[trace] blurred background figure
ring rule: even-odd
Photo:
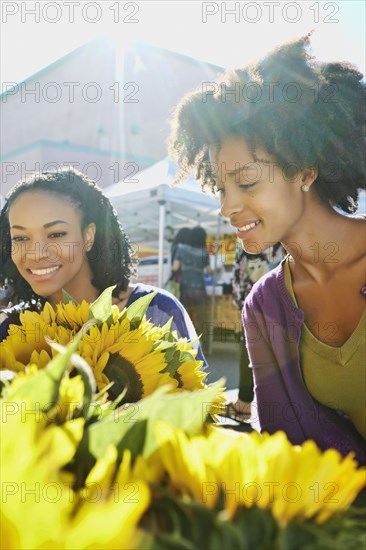
[[[191,229],[187,227],[183,227],[178,231],[173,240],[171,244],[171,265],[173,266],[174,261],[176,256],[179,244],[188,244],[190,235]],[[169,279],[165,282],[164,288],[170,292],[179,299],[180,297],[181,270],[174,270],[172,269]]]
[[[201,343],[203,349],[207,348],[207,343],[205,335],[205,326],[207,322],[207,308],[208,296],[206,290],[204,275],[205,271],[210,274],[213,273],[210,266],[209,255],[206,248],[206,232],[202,227],[198,226],[189,231],[187,244],[178,244],[174,253],[174,260],[172,265],[173,273],[180,273],[180,300],[189,313],[198,334],[202,334]]]
[[[0,288],[0,308],[4,308],[8,306],[10,301],[11,296],[13,293],[13,288],[11,284],[6,280],[4,285]]]
[[[171,244],[171,263],[173,264],[177,251],[179,243],[180,244],[189,244],[190,239],[191,229],[187,227],[183,227],[178,231],[173,240]]]

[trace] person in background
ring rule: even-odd
[[[365,189],[366,173],[365,140],[365,80],[357,68],[345,62],[318,63],[310,54],[310,33],[276,49],[257,62],[245,68],[227,72],[209,93],[203,88],[186,95],[175,112],[169,154],[179,162],[178,182],[193,169],[203,185],[219,195],[222,215],[229,218],[245,250],[249,253],[266,251],[273,243],[281,242],[287,253],[279,265],[256,282],[244,302],[243,321],[250,366],[253,370],[255,395],[261,432],[273,433],[281,429],[294,445],[311,439],[323,450],[334,448],[344,455],[353,452],[360,463],[366,463],[366,348],[365,217],[352,215],[357,211],[359,191]]]
[[[259,254],[250,254],[246,252],[239,239],[236,244],[233,272],[232,287],[233,303],[242,311],[245,299],[251,290],[254,284],[266,273],[278,265],[285,255],[285,251],[280,242]],[[226,416],[240,422],[245,422],[250,418],[251,412],[251,406],[254,396],[254,387],[252,370],[249,366],[249,359],[245,339],[245,335],[243,332],[243,341],[240,342],[239,386],[238,399],[235,403],[228,403],[226,410]]]
[[[173,240],[171,244],[171,263],[173,264],[176,255],[177,249],[179,244],[189,244],[191,229],[187,227],[182,227],[184,228],[179,229]]]
[[[210,265],[209,255],[206,248],[206,232],[202,227],[196,226],[190,232],[187,244],[179,244],[176,251],[174,261],[172,266],[173,272],[180,273],[180,300],[187,310],[198,333],[202,335],[202,342],[203,350],[207,345],[205,334],[205,328],[207,321],[207,304],[208,298],[205,285],[204,275],[205,269],[210,275],[212,272]]]
[[[187,227],[183,227],[178,231],[173,240],[171,246],[171,264],[172,268],[170,276],[164,287],[169,291],[175,296],[180,299],[181,269],[174,271],[173,269],[173,265],[177,252],[179,244],[188,244],[190,235],[191,229]]]
[[[54,308],[63,298],[63,289],[78,302],[85,300],[92,303],[105,288],[116,285],[113,294],[113,301],[121,310],[146,294],[157,292],[150,303],[146,315],[156,326],[163,326],[172,317],[171,329],[177,331],[178,335],[196,341],[197,335],[191,320],[181,303],[166,291],[142,284],[130,285],[130,279],[135,274],[136,260],[135,253],[110,201],[94,182],[76,170],[65,168],[60,171],[36,174],[29,179],[18,182],[9,193],[0,214],[0,240],[2,252],[2,260],[0,268],[0,287],[4,288],[6,283],[12,290],[12,295],[8,297],[13,306],[2,311],[3,321],[0,325],[0,340],[6,338],[10,323],[16,323],[20,313],[26,309],[40,310],[47,300]],[[196,342],[197,356],[207,366],[200,344]]]

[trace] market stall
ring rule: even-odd
[[[175,162],[166,158],[149,168],[138,173],[133,177],[108,187],[104,191],[115,207],[122,224],[133,243],[139,248],[140,244],[153,241],[157,242],[158,271],[157,286],[162,287],[167,279],[164,270],[164,257],[169,256],[169,242],[174,234],[182,227],[199,225],[204,228],[209,237],[208,246],[215,275],[212,282],[216,292],[211,292],[211,299],[207,318],[218,327],[227,322],[229,309],[230,311],[230,330],[234,330],[240,321],[240,316],[233,305],[231,310],[229,297],[222,295],[219,277],[224,271],[225,262],[232,261],[235,237],[232,227],[227,220],[220,216],[218,199],[202,192],[200,184],[192,177],[173,187],[172,183],[178,168]],[[228,240],[223,239],[227,234]]]

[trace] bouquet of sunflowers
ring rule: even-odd
[[[23,373],[28,363],[43,368],[58,352],[52,343],[66,345],[81,331],[80,339],[77,350],[80,355],[90,366],[99,392],[107,388],[108,396],[114,400],[124,392],[121,402],[136,402],[150,394],[160,387],[169,384],[172,391],[204,389],[207,374],[201,370],[203,363],[195,360],[196,352],[186,338],[178,338],[176,332],[170,332],[170,322],[162,327],[155,326],[145,318],[146,309],[156,293],[151,293],[137,301],[121,312],[112,303],[112,293],[114,286],[105,290],[92,305],[84,301],[78,306],[65,292],[65,303],[58,304],[56,312],[48,302],[42,312],[25,311],[20,316],[20,325],[10,325],[8,338],[0,345],[3,369]],[[218,405],[224,401],[222,394],[218,399]]]
[[[360,548],[365,545],[365,521],[362,509],[351,505],[365,484],[365,468],[360,468],[352,456],[342,458],[335,449],[321,453],[313,442],[307,441],[301,446],[292,446],[281,431],[274,435],[242,434],[215,425],[215,416],[224,401],[222,380],[208,386],[191,343],[171,332],[168,326],[157,328],[146,320],[145,313],[152,295],[142,298],[121,313],[112,305],[110,288],[93,304],[64,303],[55,311],[47,305],[41,313],[25,312],[21,317],[21,325],[11,325],[8,338],[0,345],[1,368],[15,372],[15,378],[3,384],[0,402],[1,422],[2,505],[1,510],[1,547],[5,549],[186,549],[328,549]]]

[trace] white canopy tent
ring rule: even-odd
[[[109,198],[116,209],[122,224],[132,242],[136,243],[154,240],[159,241],[159,286],[163,285],[163,264],[164,242],[182,227],[200,225],[210,234],[220,232],[233,232],[232,227],[224,220],[220,220],[219,203],[217,199],[203,193],[199,183],[193,177],[172,188],[173,177],[177,172],[177,165],[166,157],[153,166],[109,187],[105,188],[104,192]]]
[[[164,244],[167,239],[167,234],[170,230],[170,237],[183,227],[193,227],[200,224],[209,234],[216,234],[217,244],[221,233],[232,233],[233,229],[228,222],[219,213],[219,201],[203,193],[199,183],[192,177],[176,186],[172,187],[173,178],[178,169],[176,163],[166,158],[151,167],[109,187],[105,188],[104,192],[111,201],[117,211],[119,218],[131,241],[135,243],[154,240],[158,240],[159,244],[158,251],[159,265],[158,286],[163,287],[163,274]],[[213,318],[215,307],[215,291],[211,297],[211,318]],[[208,354],[212,353],[213,332],[209,333]],[[215,258],[213,287],[215,290],[217,267],[217,252]]]

